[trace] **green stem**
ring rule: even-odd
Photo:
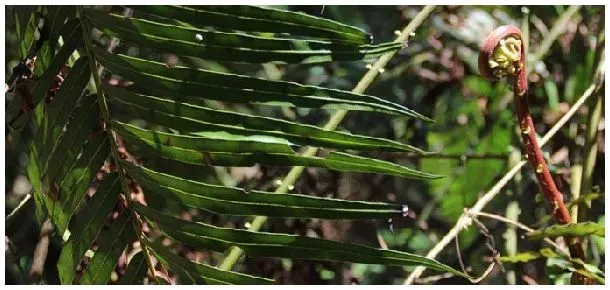
[[[516,226],[508,224],[506,230],[503,236],[505,240],[505,248],[507,256],[515,256],[518,252],[518,235]],[[506,209],[506,219],[514,221],[518,221],[520,210],[518,201],[512,200],[508,205]],[[506,275],[507,283],[511,285],[516,285],[516,273],[515,268],[511,265],[508,270]]]
[[[598,125],[602,114],[603,100],[601,94],[594,99],[590,101],[589,108],[591,111],[587,124],[587,128],[585,134],[585,142],[583,150],[584,161],[582,167],[580,179],[581,182],[578,196],[583,196],[592,192],[592,176],[597,157],[597,143]],[[605,41],[604,27],[602,26],[598,34],[596,48],[595,63],[602,61],[604,57],[603,53]],[[576,206],[578,209],[577,215],[579,215],[579,219],[583,221],[587,219],[588,210],[592,204],[588,201],[585,206],[580,207]]]
[[[570,174],[572,178],[570,186],[571,194],[571,200],[578,200],[580,196],[582,180],[583,166],[580,164],[574,164],[570,169]],[[571,218],[573,222],[577,222],[578,216],[579,206],[575,205],[569,209]]]
[[[128,207],[128,209],[132,211],[132,224],[134,227],[149,269],[149,273],[151,277],[155,277],[154,272],[155,272],[152,260],[143,240],[145,236],[143,232],[141,223],[137,216],[133,210],[132,201],[129,194],[131,191],[126,181],[125,174],[118,161],[121,159],[118,150],[115,132],[109,129],[108,128],[107,133],[110,140],[112,158],[115,160],[119,177]],[[83,17],[82,6],[78,6],[78,12],[83,34],[85,45],[85,50],[88,57],[93,77],[97,91],[98,101],[102,116],[102,122],[107,123],[110,119],[110,115],[107,101],[105,94],[101,88],[101,82],[99,72],[96,61],[91,52],[93,46],[88,34],[91,31]]]
[[[520,29],[521,29],[522,33],[522,40],[526,48],[529,48],[529,43],[530,45],[529,38],[529,14],[530,12],[528,8],[524,6],[521,9],[523,16]]]
[[[586,153],[582,170],[580,193],[580,196],[590,193],[592,189],[592,176],[596,161],[598,148],[597,143],[598,124],[601,117],[603,99],[601,95],[593,100],[594,102],[591,107],[593,111],[589,116],[585,141],[584,153]],[[579,207],[582,209],[579,218],[582,220],[586,219],[586,209],[591,206],[590,201],[588,201],[586,207]]]
[[[385,67],[389,61],[398,51],[394,51],[382,56],[375,62],[370,70],[365,74],[352,91],[361,95],[372,83],[379,74],[379,71]],[[407,41],[411,35],[423,22],[434,9],[434,5],[428,5],[423,8],[409,24],[405,27],[401,33],[394,41],[403,43]],[[295,166],[289,172],[274,193],[279,194],[287,193],[289,187],[294,185],[302,173],[305,167],[301,166]],[[231,270],[245,251],[237,247],[232,247],[229,253],[225,258],[219,267],[224,270]],[[324,127],[325,130],[335,130],[347,113],[347,110],[337,110],[331,117]],[[267,220],[266,216],[256,216],[252,222],[249,230],[255,232],[261,229]],[[310,147],[301,155],[307,157],[315,156],[319,148]]]

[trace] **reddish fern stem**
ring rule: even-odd
[[[558,189],[550,173],[537,140],[534,123],[529,111],[527,96],[528,87],[526,67],[526,51],[521,32],[516,26],[500,26],[490,33],[484,40],[482,44],[478,62],[481,74],[490,80],[496,80],[505,75],[513,75],[514,87],[514,97],[521,136],[525,147],[526,157],[535,171],[536,178],[554,217],[559,224],[568,224],[572,222],[570,214],[564,203],[562,194]],[[497,60],[497,50],[500,45],[511,47],[505,42],[511,37],[520,41],[520,52],[514,50],[521,56],[514,60],[510,58],[503,68],[497,61],[492,68],[489,60]],[[571,256],[585,261],[585,255],[579,237],[563,237],[567,243]],[[577,284],[590,284],[590,280],[577,273],[574,277]],[[506,60],[500,56],[499,60]]]

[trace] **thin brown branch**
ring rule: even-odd
[[[486,238],[486,240],[487,240],[485,244],[488,249],[490,252],[492,257],[491,257],[494,262],[499,265],[503,273],[505,270],[502,264],[499,259],[500,253],[496,248],[495,242],[492,234],[491,233],[484,224],[477,219],[473,217],[473,219],[472,219],[477,227],[480,231]]]
[[[468,273],[465,267],[461,253],[461,250],[459,244],[459,235],[456,235],[454,241],[455,239],[456,254],[460,267],[464,273]]]
[[[479,223],[478,226],[481,231],[486,237],[488,241],[491,240],[491,247],[488,242],[488,247],[492,253],[493,259],[488,267],[480,277],[468,279],[473,283],[478,283],[487,277],[491,272],[496,264],[502,265],[499,262],[499,252],[495,248],[493,244],[493,238],[489,233],[485,226]],[[467,271],[462,258],[461,251],[459,244],[459,235],[456,235],[455,238],[456,254],[461,269],[465,274],[469,275],[468,271]],[[477,223],[476,219],[473,220]]]
[[[485,217],[509,224],[513,225],[529,233],[535,230],[517,221],[514,221],[499,215],[492,214],[483,212],[477,212],[475,213],[471,212],[467,212],[471,217],[476,216],[481,216]],[[562,254],[567,257],[571,255],[562,247],[550,239],[548,238],[544,238],[544,241],[554,247]]]

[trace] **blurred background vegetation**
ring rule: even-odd
[[[530,40],[526,42],[530,55],[539,55],[542,61],[531,64],[529,101],[537,132],[542,135],[566,112],[591,83],[599,34],[604,22],[604,6],[583,6],[558,27],[561,33],[548,49],[539,45],[551,33],[561,15],[569,11],[568,6],[481,6],[443,6],[437,8],[410,39],[408,44],[389,64],[367,93],[402,104],[434,119],[434,124],[368,112],[349,112],[338,130],[396,140],[442,154],[427,157],[390,153],[374,153],[376,157],[446,176],[436,181],[419,181],[375,174],[351,174],[308,168],[295,186],[292,192],[354,200],[389,201],[408,205],[414,213],[411,217],[392,221],[347,221],[288,219],[269,219],[266,230],[386,247],[424,255],[452,227],[465,208],[470,206],[522,157],[521,142],[517,129],[511,89],[505,82],[491,83],[479,76],[477,66],[478,45],[485,35],[499,25],[512,24],[528,28]],[[275,279],[277,284],[401,284],[412,268],[266,258],[247,258],[236,270]],[[240,64],[207,61],[139,49],[122,42],[114,51],[177,64],[340,89],[351,90],[368,68],[365,62],[328,63],[319,65]],[[305,12],[360,27],[374,35],[374,43],[394,40],[396,30],[402,29],[422,7],[406,6],[284,6],[279,8]],[[544,148],[553,173],[561,190],[569,201],[571,187],[584,158],[586,126],[592,109],[589,101]],[[530,167],[526,166],[493,201],[484,211],[504,216],[510,216],[535,229],[552,224]],[[28,283],[27,276],[39,230],[30,207],[15,226],[7,228],[6,283]],[[273,191],[289,167],[210,168],[209,172],[195,172],[183,166],[184,176],[214,183]],[[497,267],[482,284],[568,283],[564,269],[549,257],[516,264],[504,264],[504,272]],[[22,141],[6,142],[5,185],[5,214],[9,214],[30,190],[25,171],[27,160]],[[331,111],[236,104],[208,101],[206,105],[319,125],[327,121]],[[542,242],[529,240],[503,223],[492,220],[483,220],[502,256],[538,250],[545,246]],[[460,250],[465,266],[480,274],[490,262],[487,237],[474,226],[459,235]],[[597,159],[592,176],[592,191],[602,197],[593,200],[586,220],[604,222],[604,118],[597,125]],[[15,26],[12,19],[13,7],[6,5],[5,80],[10,77],[13,67],[17,64]],[[228,227],[238,227],[249,219],[190,210],[184,212],[184,217]],[[603,237],[586,238],[590,263],[605,270]],[[61,239],[54,239],[51,245],[44,280],[48,283],[58,283],[55,264],[60,251]],[[180,251],[190,259],[217,265],[223,255],[185,248]],[[458,265],[456,249],[452,244],[436,258],[450,265]],[[462,279],[440,276],[419,283],[469,283]],[[101,33],[96,38],[101,44],[111,40]],[[126,8],[114,6],[112,12],[123,13]],[[159,167],[176,165],[150,162]]]

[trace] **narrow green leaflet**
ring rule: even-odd
[[[30,96],[22,99],[15,99],[8,103],[7,120],[14,122],[10,129],[17,129],[13,135],[18,135],[34,114],[35,124],[41,124],[43,120],[43,116],[44,104],[41,105],[41,101],[49,90],[51,86],[55,81],[58,72],[63,67],[70,56],[79,44],[82,37],[78,19],[73,19],[62,26],[61,33],[65,42],[58,54],[54,56],[52,60],[47,57],[42,57],[46,53],[40,50],[24,52],[31,54],[30,57],[36,56],[36,64],[34,67],[34,76],[37,80]],[[33,106],[36,110],[30,110],[15,120],[12,120],[20,114],[18,112],[21,105]],[[35,24],[31,24],[33,27],[31,33],[32,38],[36,29],[37,29]],[[33,19],[32,23],[38,19],[32,14]],[[35,12],[34,10],[30,10],[26,14]],[[25,33],[29,35],[30,32],[29,28]],[[48,40],[43,43],[48,47]],[[32,46],[31,42],[28,46]]]
[[[566,270],[570,272],[576,272],[590,279],[595,280],[597,284],[605,285],[605,273],[599,269],[594,265],[584,263],[579,259],[570,259],[570,260],[563,258],[560,257],[556,258],[551,258],[547,259],[547,269],[555,267],[558,267],[563,270]]]
[[[87,9],[86,15],[93,25],[108,34],[140,46],[153,48],[159,51],[214,60],[255,63],[275,62],[296,63],[309,63],[335,61],[346,61],[365,60],[379,57],[383,54],[401,49],[402,43],[385,43],[378,45],[358,45],[351,43],[341,43],[322,41],[280,38],[271,38],[252,36],[240,33],[232,33],[218,32],[155,22],[148,20],[109,14],[99,10]]]
[[[135,231],[130,213],[124,212],[118,219],[112,222],[109,230],[101,232],[98,242],[98,249],[83,272],[83,274],[79,281],[80,284],[93,285],[106,284],[110,277],[111,273],[118,261],[118,259],[128,243],[136,239]]]
[[[15,32],[18,40],[23,40],[26,31],[29,25],[34,25],[30,22],[32,22],[32,17],[35,12],[39,9],[39,6],[30,5],[22,5],[18,6],[13,6],[13,16],[15,24]]]
[[[549,248],[543,248],[536,252],[530,251],[518,253],[517,255],[500,257],[500,261],[503,263],[526,263],[541,258],[548,258],[547,263],[573,272],[577,272],[597,281],[601,284],[605,284],[604,272],[599,270],[596,266],[584,263],[578,259],[571,259],[569,260],[561,257]]]
[[[83,146],[93,133],[94,128],[99,125],[100,121],[99,116],[100,116],[99,107],[97,100],[97,95],[91,95],[81,98],[81,104],[74,112],[72,120],[67,124],[65,132],[61,136],[59,142],[56,144],[55,149],[51,154],[48,159],[40,159],[43,167],[43,171],[49,180],[55,180],[60,172],[59,168],[54,168],[54,170],[47,170],[48,165],[68,164],[72,164],[80,152]]]
[[[403,252],[391,250],[378,249],[366,246],[285,234],[263,233],[234,229],[221,228],[201,223],[189,222],[160,213],[136,203],[136,210],[148,219],[155,221],[166,234],[189,245],[221,252],[232,246],[237,246],[245,250],[247,255],[302,259],[339,261],[355,263],[394,265],[420,265],[434,270],[452,273],[460,277],[467,277],[467,275],[453,268],[434,260],[428,259],[424,257]]]
[[[296,12],[284,11],[276,9],[241,5],[237,6],[214,6],[210,5],[202,6],[147,6],[132,6],[133,9],[188,23],[197,27],[212,26],[251,32],[271,32],[330,39],[361,44],[372,42],[372,36],[356,27],[350,26],[334,21]]]
[[[530,251],[522,252],[512,256],[504,256],[500,257],[500,261],[504,263],[524,263],[544,257],[547,258],[554,258],[559,256],[550,248],[541,248],[538,252]]]
[[[158,124],[183,132],[216,131],[225,131],[231,133],[245,135],[269,135],[285,139],[296,144],[341,149],[415,152],[421,154],[428,153],[418,148],[388,139],[377,138],[334,131],[330,131],[311,125],[306,125],[274,118],[244,114],[230,111],[216,110],[183,102],[177,99],[162,98],[134,93],[122,88],[105,85],[103,89],[109,96],[111,101],[123,110],[129,110],[136,117],[153,123]]]
[[[59,233],[63,233],[67,228],[68,223],[85,194],[86,190],[93,180],[96,174],[101,168],[110,150],[109,140],[105,134],[99,134],[86,145],[81,156],[71,167],[67,175],[62,174],[63,180],[60,182],[52,182],[50,190],[50,195],[58,197],[49,210]]]
[[[594,235],[602,237],[606,236],[605,235],[605,230],[603,225],[593,222],[585,222],[581,223],[577,223],[564,225],[555,225],[526,234],[530,239],[541,239],[547,237],[552,238],[562,236],[579,236]]]
[[[45,18],[45,24],[46,28],[44,29],[48,34],[48,40],[53,48],[53,54],[54,54],[57,43],[60,36],[61,30],[64,24],[70,16],[74,16],[75,11],[75,7],[70,5],[48,5],[47,8],[48,12]]]
[[[135,87],[145,91],[153,91],[157,95],[175,95],[240,103],[259,103],[271,105],[292,106],[309,108],[340,109],[375,111],[413,117],[428,121],[430,119],[401,105],[387,101],[377,97],[338,90],[298,84],[299,83],[266,80],[247,76],[209,71],[184,67],[168,67],[164,64],[119,54],[110,54],[101,49],[97,48],[93,50],[97,60],[107,69],[133,82]]]
[[[84,255],[96,238],[101,229],[108,215],[117,203],[117,199],[121,189],[121,185],[118,179],[118,174],[114,173],[106,176],[93,196],[86,204],[71,230],[71,235],[69,239],[63,247],[57,264],[60,280],[63,285],[72,284],[75,276],[75,271],[77,266],[81,261]]]
[[[145,277],[148,270],[146,261],[142,250],[134,255],[128,263],[127,268],[123,276],[119,280],[118,285],[136,285],[141,284],[143,277]]]
[[[214,267],[199,263],[192,262],[177,255],[157,243],[150,242],[146,245],[153,250],[156,257],[160,259],[170,269],[176,271],[176,268],[181,268],[189,276],[198,284],[245,285],[249,285],[272,284],[273,280],[248,275],[230,271],[225,271]],[[179,281],[183,284],[191,281]]]
[[[56,55],[49,67],[47,67],[37,81],[32,93],[32,103],[36,105],[41,101],[55,80],[56,76],[61,68],[65,65],[67,61],[82,40],[82,31],[78,19],[73,19],[65,23],[61,33],[64,40],[64,44]]]
[[[20,61],[26,58],[35,39],[35,33],[37,25],[35,12],[38,10],[38,6],[14,6],[15,12],[13,12],[16,29],[17,38],[19,42],[18,47],[18,54]]]
[[[64,129],[65,124],[68,120],[75,106],[88,82],[91,75],[89,64],[86,57],[82,57],[77,60],[64,81],[59,91],[50,103],[45,106],[46,110],[41,128],[37,131],[37,135],[34,141],[46,145],[41,148],[40,158],[44,161],[55,147]],[[82,120],[76,120],[78,123]],[[63,148],[59,148],[61,151]]]
[[[37,154],[35,150],[31,150],[29,151],[27,168],[26,168],[28,179],[32,186],[33,196],[34,196],[35,212],[36,221],[40,226],[44,221],[47,214],[47,209],[52,201],[48,197],[48,195],[43,194],[42,190],[42,175],[40,167],[38,163],[38,158]]]
[[[158,172],[126,162],[121,162],[121,167],[125,169],[127,173],[152,194],[195,208],[205,209],[219,214],[238,215],[261,215],[275,217],[291,217],[337,219],[365,219],[399,217],[403,206],[379,202],[348,201],[337,199],[315,197],[297,194],[281,195],[259,191],[246,191],[240,188],[228,187],[207,184],[189,180]]]
[[[236,135],[225,132],[199,132],[197,136],[191,135],[183,135],[147,130],[128,124],[122,123],[118,121],[111,121],[110,126],[118,132],[125,135],[131,135],[140,139],[190,150],[220,152],[235,152],[244,153],[257,152],[280,153],[290,154],[295,152],[290,147],[290,143],[284,139],[269,136],[259,135],[250,136],[246,135]]]
[[[257,164],[281,166],[300,166],[321,167],[339,171],[386,174],[409,178],[422,179],[428,179],[441,178],[442,176],[418,171],[410,168],[385,161],[338,152],[332,152],[326,157],[305,157],[291,151],[287,153],[282,153],[285,149],[280,149],[279,153],[274,153],[262,143],[254,149],[249,148],[241,143],[231,144],[230,140],[216,140],[204,137],[184,137],[179,139],[168,133],[162,134],[158,132],[143,129],[114,121],[110,123],[112,128],[128,141],[141,145],[144,150],[161,157],[187,163],[193,164],[223,166],[240,166],[244,167],[253,166]],[[216,149],[211,146],[219,146],[223,142],[227,144],[227,148],[231,148],[240,152],[246,151],[267,150],[260,153],[238,153],[228,152],[220,147],[223,152],[200,150],[206,147]],[[178,141],[191,149],[178,147]],[[282,148],[280,143],[268,143],[277,147]],[[196,140],[197,142],[188,143],[189,140]]]
[[[504,256],[500,257],[500,261],[503,263],[524,263],[538,259],[542,257],[538,252],[528,251],[527,252],[523,252],[516,255],[510,256]]]
[[[41,40],[44,40],[44,44],[40,49],[40,56],[37,60],[37,66],[41,64],[43,69],[46,69],[51,62],[59,45],[58,41],[64,24],[69,17],[74,15],[75,7],[70,5],[49,5],[45,7],[47,11],[44,17],[44,24],[41,33]]]

